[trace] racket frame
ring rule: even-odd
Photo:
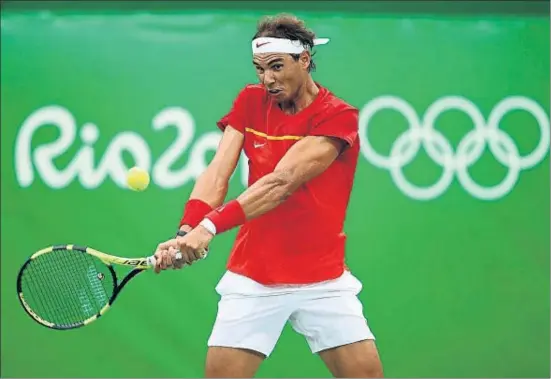
[[[140,258],[128,258],[109,255],[89,247],[71,244],[53,245],[40,250],[35,253],[28,258],[19,271],[17,279],[17,292],[19,300],[23,308],[30,317],[38,323],[49,328],[59,330],[66,330],[75,329],[89,324],[97,319],[107,312],[125,285],[134,277],[138,274],[154,266],[154,257]],[[75,252],[91,255],[97,258],[105,264],[111,273],[114,287],[113,292],[107,303],[102,308],[99,312],[83,321],[68,325],[59,325],[43,319],[35,313],[25,300],[22,289],[22,280],[23,274],[26,268],[33,260],[42,255],[54,252],[55,251]],[[119,285],[117,274],[113,267],[113,264],[125,266],[134,268],[122,280]]]

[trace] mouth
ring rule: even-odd
[[[271,95],[277,95],[283,91],[280,89],[269,89],[268,92]]]

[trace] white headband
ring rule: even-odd
[[[297,40],[293,40],[276,38],[264,37],[260,37],[252,41],[252,48],[253,54],[262,53],[282,53],[299,54],[308,49],[306,45],[305,47],[301,42]],[[329,42],[329,38],[321,38],[317,39],[314,39],[314,45],[323,45]]]

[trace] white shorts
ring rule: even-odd
[[[215,289],[221,297],[213,330],[207,345],[250,349],[269,356],[276,344],[288,320],[295,331],[304,335],[313,353],[367,339],[375,339],[363,314],[363,307],[357,296],[363,287],[360,281],[347,271],[340,277],[334,280],[308,285],[280,286],[265,286],[246,277],[227,271]]]

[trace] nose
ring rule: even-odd
[[[262,79],[263,79],[263,84],[268,87],[274,84],[275,82],[275,78],[273,74],[269,71],[268,71],[266,72],[265,72]]]

